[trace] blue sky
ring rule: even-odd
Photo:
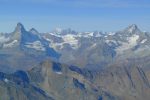
[[[12,32],[17,22],[21,22],[28,29],[32,27],[36,28],[38,31],[43,32],[48,32],[52,30],[57,27],[64,28],[71,28],[78,31],[92,31],[96,30],[101,31],[118,31],[131,24],[137,24],[142,30],[146,31],[150,31],[150,0],[0,0],[0,32]]]

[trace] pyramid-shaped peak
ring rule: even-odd
[[[34,34],[38,34],[39,32],[34,28],[32,28],[28,31]]]
[[[135,30],[133,29],[138,29],[138,26],[135,24],[133,24],[129,26],[129,28]]]
[[[17,22],[17,25],[15,29],[15,32],[19,32],[20,33],[24,31],[25,31],[25,29],[23,25],[22,23],[21,25],[20,21],[18,24]]]
[[[140,31],[137,25],[135,24],[133,24],[129,26],[124,30],[130,33],[132,33],[136,31]]]
[[[17,28],[22,29],[24,29],[23,23],[22,25],[19,21],[19,23],[17,23]]]
[[[23,27],[23,24],[19,22],[20,23],[17,23],[18,28],[19,27]]]

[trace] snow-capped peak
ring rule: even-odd
[[[137,25],[135,24],[133,24],[126,28],[127,31],[131,33],[137,30],[139,30]]]

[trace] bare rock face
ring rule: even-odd
[[[63,100],[71,100],[69,99],[76,100],[100,100],[103,98],[107,100],[112,100],[110,99],[115,98],[117,99],[118,98],[114,96],[93,84],[92,83],[89,79],[92,78],[92,73],[87,71],[85,72],[81,69],[77,67],[73,66],[67,66],[59,63],[53,62],[50,61],[52,60],[47,60],[42,63],[36,67],[26,72],[24,71],[17,71],[11,74],[0,73],[0,99],[8,100],[12,99],[17,100]],[[88,74],[89,72],[91,75],[90,77]]]
[[[104,69],[99,72],[95,72],[89,71],[85,69],[81,69],[77,67],[73,66],[68,67],[65,65],[60,64],[47,61],[41,64],[42,67],[36,68],[29,71],[29,74],[32,81],[33,79],[33,83],[37,84],[37,86],[39,86],[49,94],[53,94],[52,98],[54,96],[57,100],[61,100],[66,98],[66,100],[71,100],[69,99],[74,98],[76,100],[128,100],[140,100],[144,97],[144,100],[149,100],[150,96],[149,97],[150,87],[150,82],[149,84],[150,78],[149,79],[150,74],[150,70],[145,70],[144,66],[143,68],[142,68],[133,64],[121,66],[120,64],[116,65],[112,65],[108,68]]]
[[[17,100],[52,100],[68,100],[72,99],[73,100],[140,100],[144,98],[144,100],[149,100],[150,96],[149,97],[150,89],[150,69],[146,67],[142,67],[135,65],[137,64],[129,63],[119,62],[106,68],[99,71],[94,72],[86,69],[82,69],[75,66],[67,66],[67,65],[54,62],[49,59],[41,63],[35,67],[27,71],[17,71],[11,74],[0,73],[0,99],[8,100],[11,98]]]
[[[145,100],[149,100],[150,96],[149,94],[150,90],[150,71],[148,68],[147,70],[143,67],[142,67],[135,65],[125,65],[121,64],[123,65],[114,65],[110,67],[104,71],[100,73],[99,74],[94,82],[94,84],[98,85],[98,86],[103,88],[110,93],[114,94],[113,95],[117,96],[122,100],[140,100],[144,99]]]
[[[69,99],[76,100],[102,100],[98,98],[104,98],[108,100],[111,100],[112,98],[116,98],[116,100],[117,100],[117,97],[113,96],[106,91],[105,91],[93,84],[92,85],[92,81],[88,80],[93,77],[89,76],[88,77],[89,73],[91,72],[85,72],[81,69],[77,67],[71,67],[73,66],[68,67],[68,66],[57,63],[51,62],[48,60],[41,64],[41,67],[35,68],[34,68],[28,72],[31,80],[33,81],[31,82],[37,85],[35,86],[38,86],[44,90],[47,94],[51,94],[51,97],[55,98],[57,100],[71,100]]]
[[[1,72],[0,75],[0,99],[3,100],[54,100],[54,99],[47,95],[46,95],[44,91],[38,87],[34,86],[35,85],[30,84],[30,79],[29,81],[28,76],[26,72],[22,71],[18,71],[12,74],[6,74]]]

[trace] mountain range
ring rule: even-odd
[[[105,32],[105,33],[96,31],[94,32],[77,32],[73,30],[69,29],[57,29],[51,32],[47,33],[39,33],[35,28],[31,28],[28,32],[21,23],[18,23],[15,29],[12,33],[0,33],[0,99],[3,100],[71,100],[123,100],[150,100],[149,92],[150,94],[150,67],[149,69],[150,61],[150,33],[141,31],[135,23],[120,31],[114,32]]]

